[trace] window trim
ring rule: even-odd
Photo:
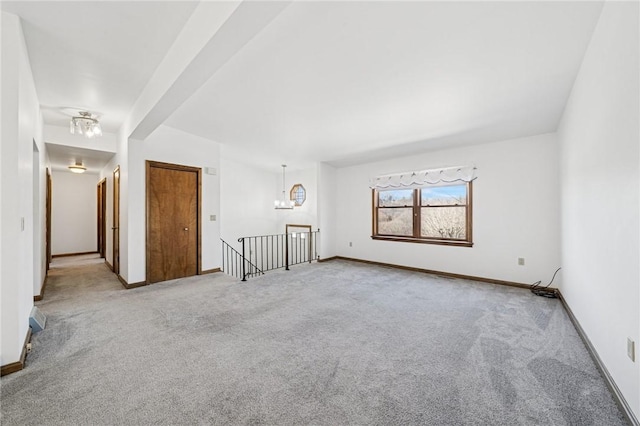
[[[294,201],[294,205],[295,207],[299,207],[303,205],[306,200],[306,189],[302,184],[298,183],[292,186],[290,190],[290,201]],[[302,191],[302,199],[299,203],[295,193],[299,187]]]
[[[428,244],[443,245],[465,247],[473,247],[472,219],[473,211],[473,186],[471,181],[465,183],[467,187],[466,218],[466,238],[461,240],[442,238],[424,237],[420,237],[421,213],[422,206],[420,189],[430,187],[427,185],[413,189],[413,236],[405,236],[378,234],[377,226],[378,222],[378,204],[379,199],[378,193],[381,189],[372,188],[372,233],[371,238],[375,240],[379,240]],[[434,208],[444,207],[446,206],[431,206]],[[385,209],[390,207],[381,207]]]

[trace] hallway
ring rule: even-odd
[[[145,398],[166,387],[157,384],[164,381],[167,370],[174,370],[188,337],[186,330],[161,326],[172,317],[166,310],[186,300],[196,303],[207,303],[208,297],[204,294],[218,283],[233,285],[236,281],[221,274],[194,277],[187,283],[176,280],[127,291],[97,254],[54,258],[43,300],[35,304],[47,317],[46,329],[31,336],[32,349],[27,358],[25,369],[2,378],[2,424],[122,424],[129,416],[126,411],[138,411],[134,396],[142,389],[150,389]],[[188,323],[195,309],[178,309]],[[139,420],[151,413],[140,413]],[[176,369],[178,377],[183,373]]]
[[[64,268],[68,268],[82,266],[92,264],[104,264],[104,259],[99,257],[99,253],[91,253],[87,254],[68,256],[54,256],[50,265],[51,269],[55,268],[57,269]]]
[[[125,290],[115,275],[109,269],[98,253],[71,256],[54,257],[50,266],[43,300],[35,305],[46,313],[50,306],[57,311],[68,311],[81,300],[94,297],[96,292],[115,291]]]

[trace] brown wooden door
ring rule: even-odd
[[[147,282],[152,283],[195,275],[199,273],[200,211],[200,191],[201,169],[171,164],[147,161]]]
[[[106,179],[102,179],[97,186],[97,250],[101,258],[104,258],[106,254]]]
[[[112,229],[113,233],[112,250],[113,273],[119,274],[120,269],[119,254],[119,247],[120,237],[119,233],[120,211],[119,205],[120,203],[120,170],[118,165],[113,173],[113,224]]]

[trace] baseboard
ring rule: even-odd
[[[550,290],[555,290],[557,296],[597,367],[600,371],[608,388],[609,388],[621,410],[625,415],[630,424],[636,426],[640,426],[639,422],[617,385],[605,366],[594,347],[567,303],[559,289],[549,287]],[[531,285],[527,284],[466,275],[404,266],[386,263],[365,260],[340,256],[334,256],[320,261],[338,260],[343,260],[394,268],[412,271],[421,272],[448,277],[457,278],[530,289]]]
[[[579,335],[586,347],[591,357],[605,380],[607,386],[614,396],[616,402],[627,418],[627,419],[632,425],[637,426],[640,424],[617,385],[599,356],[595,348],[564,298],[560,290],[557,290],[556,293],[560,301]]]
[[[105,263],[108,268],[112,271],[113,271],[113,267],[106,259],[105,257]]]
[[[52,255],[52,258],[66,257],[83,255],[94,254],[98,254],[98,252],[96,251],[91,251],[87,252],[83,252],[71,253],[58,254]]]
[[[126,289],[131,289],[140,287],[148,285],[146,281],[143,281],[135,283],[127,283],[127,282],[121,275],[117,274],[118,279],[124,287]]]
[[[467,275],[433,270],[421,268],[412,267],[380,262],[340,256],[335,256],[330,258],[324,259],[324,261],[335,260],[343,260],[356,262],[392,268],[424,273],[446,277],[476,281],[488,283],[508,286],[529,289],[531,288],[531,284],[521,283],[490,278]],[[549,289],[554,290],[554,288],[550,288]]]
[[[34,295],[34,301],[39,301],[43,300],[43,298],[46,286],[48,282],[48,277],[46,274],[45,277],[43,281],[43,283],[40,290],[40,294],[36,295]]]
[[[143,281],[134,283],[128,283],[120,274],[116,274],[118,279],[125,288],[126,289],[131,289],[140,287],[148,285],[147,280]],[[207,270],[201,271],[200,275],[209,274],[214,273],[221,272],[221,268],[214,268]]]
[[[31,327],[29,327],[23,346],[22,352],[19,361],[5,365],[0,367],[0,376],[4,376],[21,370],[24,368],[27,355],[27,345],[31,342],[32,331]]]
[[[332,257],[324,258],[318,258],[318,262],[325,262],[337,259],[340,258],[337,256],[330,256]],[[345,259],[347,258],[342,258]]]

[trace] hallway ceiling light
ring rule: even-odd
[[[75,161],[77,162],[73,165],[68,166],[69,170],[74,173],[83,173],[86,171],[86,167],[84,166],[83,165],[81,161]]]
[[[275,209],[282,210],[289,210],[293,209],[295,202],[292,200],[286,200],[285,181],[285,171],[286,165],[283,164],[282,167],[283,180],[282,195],[282,200],[274,200]]]
[[[78,116],[72,116],[70,123],[70,133],[83,135],[88,138],[98,137],[102,135],[102,132],[100,124],[95,115],[91,114],[90,112],[84,111],[79,111]]]

